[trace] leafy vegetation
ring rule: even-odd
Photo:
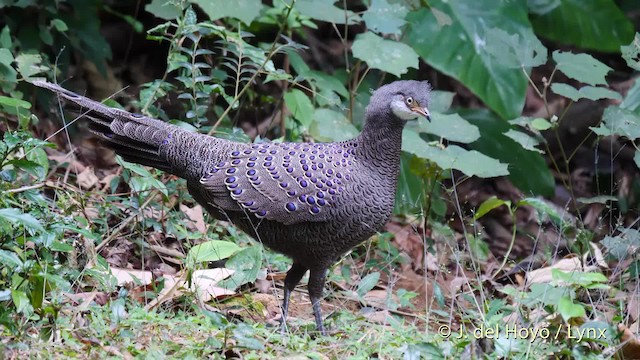
[[[135,356],[275,358],[296,353],[312,358],[460,357],[471,353],[490,358],[526,357],[593,358],[634,356],[640,345],[632,331],[638,324],[639,243],[640,87],[635,71],[640,71],[640,6],[634,1],[591,0],[465,1],[319,0],[237,1],[153,0],[138,8],[97,1],[4,1],[0,10],[0,110],[3,120],[0,160],[0,354],[12,357],[42,353],[43,357]],[[105,93],[108,84],[133,83],[140,88],[115,96],[127,108],[192,130],[238,141],[341,141],[357,135],[372,88],[397,78],[428,79],[434,84],[430,123],[423,119],[406,127],[395,217],[386,230],[344,258],[330,274],[332,307],[326,322],[334,332],[330,338],[314,337],[309,307],[302,301],[287,335],[279,333],[277,289],[288,262],[223,222],[209,223],[180,179],[117,159],[80,140],[84,134],[47,106],[52,100],[28,83],[38,76],[56,80],[66,87]],[[135,51],[140,44],[161,50],[162,57]],[[103,36],[112,23],[129,30]],[[528,256],[531,262],[513,263]]]

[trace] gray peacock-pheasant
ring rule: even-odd
[[[191,132],[159,120],[109,107],[45,81],[35,81],[35,85],[51,90],[80,109],[82,114],[91,120],[90,129],[127,161],[158,168],[186,179],[190,193],[216,219],[228,220],[266,246],[291,258],[293,263],[284,281],[283,326],[286,318],[290,294],[306,272],[310,271],[308,289],[318,330],[324,334],[320,304],[327,270],[342,255],[380,230],[392,213],[400,164],[402,130],[407,121],[423,116],[429,118],[428,105],[431,87],[427,81],[395,81],[383,86],[372,93],[362,133],[352,140],[333,143],[271,143],[251,144],[239,143]]]

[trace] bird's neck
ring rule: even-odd
[[[359,144],[358,155],[363,158],[365,162],[383,171],[391,171],[397,174],[399,167],[402,142],[402,126],[394,124],[394,125],[382,127],[372,126],[366,124],[358,139]]]

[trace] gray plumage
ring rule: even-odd
[[[278,143],[244,144],[195,133],[158,120],[109,107],[44,81],[35,81],[35,85],[48,89],[79,107],[82,114],[91,120],[90,130],[128,161],[157,168],[187,179],[190,194],[217,219],[228,220],[268,247],[293,259],[293,264],[286,277],[283,305],[283,325],[287,312],[290,294],[306,271],[310,271],[308,288],[318,329],[324,334],[320,305],[327,269],[342,255],[380,230],[392,213],[400,163],[402,131],[406,121],[429,115],[427,109],[431,86],[425,81],[397,81],[381,87],[372,94],[362,133],[353,140],[334,143]]]

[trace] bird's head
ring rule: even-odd
[[[391,124],[384,124],[380,122],[391,122],[395,124],[403,125],[410,120],[415,120],[422,116],[430,120],[430,116],[428,108],[431,88],[430,84],[426,81],[404,80],[402,81],[396,81],[378,88],[371,96],[370,103],[367,109],[367,121],[372,125],[376,126],[393,125]]]

